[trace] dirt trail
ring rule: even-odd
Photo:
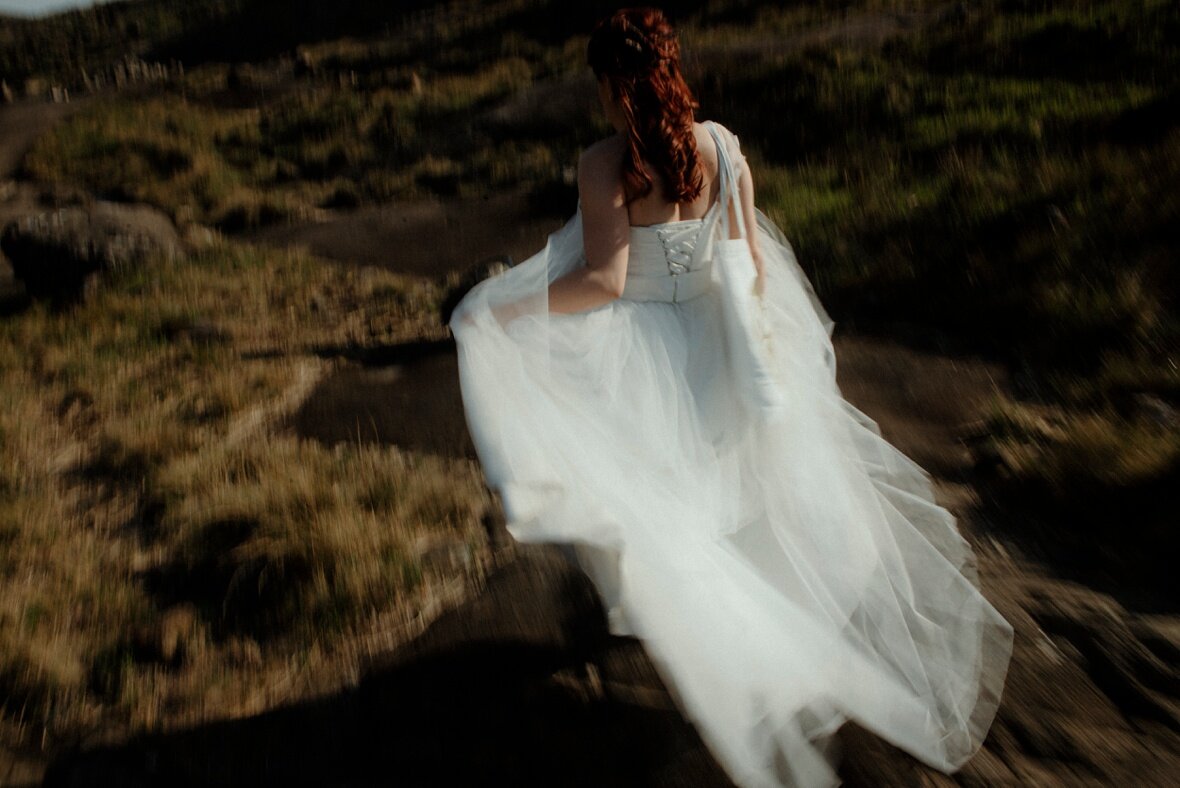
[[[13,177],[24,155],[36,139],[62,120],[77,111],[87,103],[87,98],[63,103],[52,103],[40,100],[26,100],[0,107],[0,180]]]
[[[436,276],[467,267],[482,257],[507,253],[518,263],[541,247],[536,241],[560,226],[561,220],[546,218],[530,208],[527,199],[519,194],[509,193],[484,199],[405,202],[366,207],[353,211],[327,212],[323,221],[275,225],[237,235],[240,240],[278,246],[301,246],[317,256],[341,262],[377,266],[415,275]]]

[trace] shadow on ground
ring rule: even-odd
[[[421,637],[369,669],[355,688],[334,696],[285,707],[247,719],[218,722],[183,731],[140,737],[122,746],[65,754],[49,767],[45,786],[453,785],[458,784],[565,785],[730,785],[691,727],[677,711],[636,640],[610,636],[590,581],[552,550],[528,549],[492,575],[484,595],[438,618]]]
[[[291,418],[289,425],[297,435],[329,445],[344,442],[392,444],[406,450],[454,458],[476,458],[467,430],[460,391],[456,350],[453,340],[409,342],[385,347],[357,349],[337,348],[319,348],[320,355],[346,358],[350,362],[318,385]]]

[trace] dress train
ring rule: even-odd
[[[571,544],[604,599],[613,632],[640,636],[670,690],[728,773],[742,786],[829,785],[838,781],[821,748],[825,739],[849,718],[939,770],[954,771],[978,749],[996,711],[1011,650],[1012,628],[978,591],[972,552],[949,513],[936,503],[928,474],[883,439],[874,422],[842,398],[836,383],[831,323],[779,229],[759,211],[756,230],[766,269],[765,310],[773,334],[775,374],[787,407],[772,424],[742,406],[724,337],[722,306],[716,281],[677,301],[624,297],[583,313],[549,313],[547,284],[584,262],[580,212],[552,236],[537,255],[470,290],[452,316],[466,419],[488,482],[500,495],[511,533],[517,540]],[[708,255],[688,254],[707,244],[712,223],[687,221],[633,230],[628,284],[651,286],[644,278],[710,271]],[[504,323],[498,306],[515,303],[524,313]],[[735,160],[741,153],[732,137],[718,152]]]

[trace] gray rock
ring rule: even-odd
[[[0,247],[11,263],[14,276],[23,282],[30,296],[64,302],[78,299],[94,287],[98,275],[110,270],[122,270],[173,258],[183,249],[176,230],[168,216],[151,207],[95,201],[87,205],[67,207],[24,217],[8,224],[0,235]]]

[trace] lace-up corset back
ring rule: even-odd
[[[705,219],[693,219],[643,227],[632,227],[630,233],[630,250],[627,275],[622,297],[630,300],[680,302],[701,296],[711,284],[710,268],[711,256],[707,251],[709,236],[703,231],[707,223]]]
[[[630,248],[627,273],[622,298],[643,301],[683,302],[702,295],[711,287],[712,239],[716,216],[722,195],[718,194],[718,198],[703,217],[630,228]]]

